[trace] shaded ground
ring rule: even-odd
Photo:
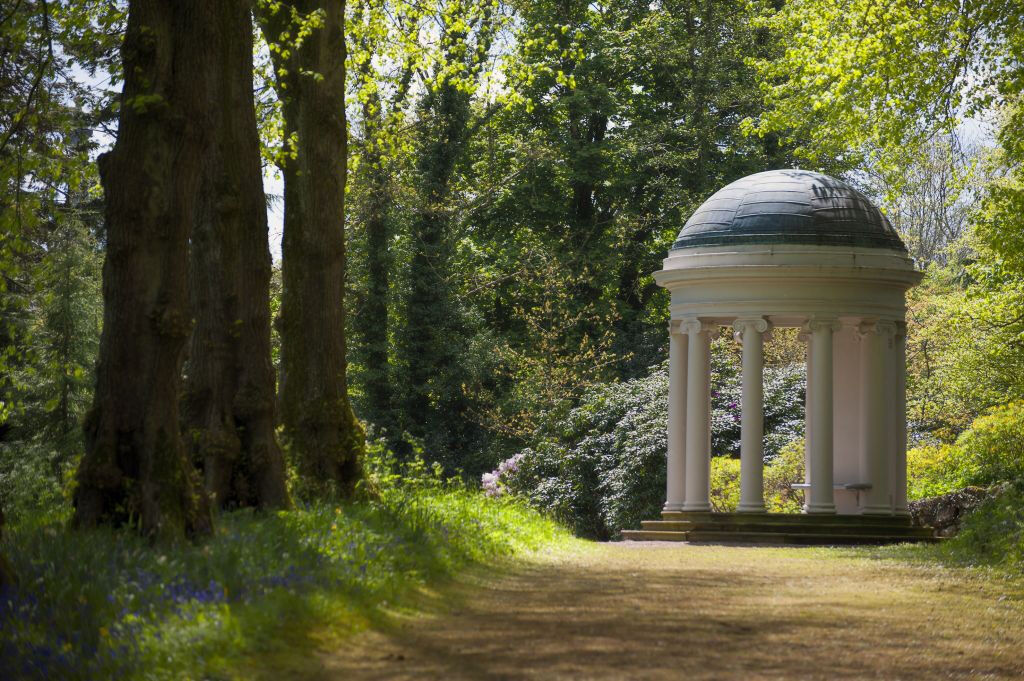
[[[329,679],[1016,679],[1024,679],[1024,595],[1020,585],[959,570],[912,566],[871,559],[863,552],[816,548],[786,549],[628,543],[584,546],[558,555],[542,556],[514,571],[493,575],[476,574],[446,590],[431,615],[395,615],[380,628],[334,644],[294,670],[294,678]]]

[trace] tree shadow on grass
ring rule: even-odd
[[[625,560],[609,566],[570,563],[538,565],[483,579],[479,574],[449,589],[439,603],[447,608],[419,621],[396,615],[374,625],[380,627],[318,657],[319,670],[303,678],[330,679],[697,679],[1022,678],[1024,659],[1019,653],[1024,637],[1019,611],[979,612],[967,594],[952,594],[949,604],[900,577],[889,582],[882,573],[845,564],[820,571],[806,568],[814,561],[802,553],[770,554],[764,549],[732,552],[715,549],[734,565],[722,570],[687,565],[687,557],[699,547],[687,547],[676,566]]]

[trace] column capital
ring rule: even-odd
[[[749,331],[753,331],[763,334],[768,334],[774,326],[766,319],[762,317],[751,317],[749,318],[737,318],[732,324],[734,340],[742,344],[743,334]]]
[[[803,340],[807,340],[807,335],[827,330],[834,333],[841,329],[841,324],[837,318],[823,317],[813,317],[805,322],[802,326],[800,335]]]
[[[866,337],[873,334],[877,334],[886,340],[890,341],[897,335],[898,327],[896,322],[889,320],[867,320],[861,322],[856,328],[856,335],[858,339],[862,340]]]
[[[896,329],[895,335],[897,340],[904,340],[907,336],[907,322],[902,320],[898,320],[894,322]]]
[[[719,330],[719,325],[709,321],[691,317],[680,320],[680,328],[683,333],[691,334],[696,334],[705,332],[709,333],[711,338],[717,337]]]
[[[682,329],[682,324],[683,320],[677,319],[673,319],[669,321],[668,327],[669,335],[681,335],[686,332]]]

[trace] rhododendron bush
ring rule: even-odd
[[[545,422],[529,445],[482,477],[482,488],[490,495],[514,494],[527,498],[532,505],[549,513],[570,526],[578,535],[605,539],[615,537],[621,529],[638,526],[640,520],[658,517],[664,502],[668,381],[666,363],[642,378],[604,385],[589,393],[574,410]],[[800,364],[765,369],[765,461],[775,461],[786,444],[803,437],[804,370]],[[734,359],[723,343],[716,343],[713,359],[712,388],[712,456],[735,458],[739,456],[740,422],[740,377]],[[725,501],[733,497],[727,489],[714,497]]]

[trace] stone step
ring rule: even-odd
[[[926,538],[933,535],[933,531],[928,528],[915,527],[906,525],[884,526],[868,523],[850,524],[818,523],[744,522],[726,522],[716,521],[641,521],[642,530],[653,531],[674,531],[749,532],[811,534],[876,535],[882,534],[903,537],[919,537]]]
[[[629,530],[624,530],[621,532],[623,540],[630,541],[671,541],[680,542],[687,541],[687,532],[667,531]]]
[[[641,530],[658,531],[688,531],[695,528],[695,523],[691,521],[677,521],[655,520],[645,520],[641,522]]]
[[[654,541],[737,544],[780,545],[874,545],[915,542],[935,543],[941,540],[933,536],[912,535],[908,536],[896,536],[889,534],[879,534],[861,533],[857,534],[815,533],[755,532],[676,531],[624,530],[621,537],[627,541]]]
[[[698,543],[741,543],[764,544],[805,545],[840,545],[889,544],[911,542],[935,542],[939,540],[932,536],[895,536],[888,534],[847,534],[825,533],[789,533],[767,532],[728,532],[692,531],[687,533],[687,541]]]
[[[680,522],[696,522],[700,521],[736,524],[744,524],[752,522],[763,523],[824,525],[855,525],[860,524],[891,527],[909,527],[913,524],[909,517],[897,516],[848,515],[828,514],[750,513],[730,513],[674,511],[661,513],[662,520]]]

